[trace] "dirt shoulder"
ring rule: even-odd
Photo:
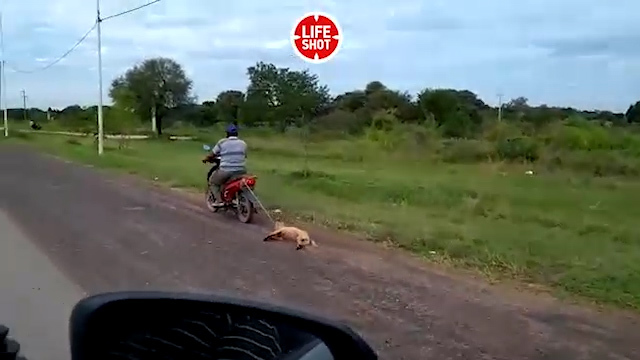
[[[266,224],[242,225],[231,217],[209,214],[190,196],[182,196],[171,190],[148,186],[127,177],[113,176],[90,168],[53,159],[19,147],[3,146],[0,156],[0,203],[64,272],[88,292],[124,289],[175,289],[195,291],[225,291],[259,299],[294,305],[344,320],[363,334],[386,359],[640,359],[640,325],[636,316],[620,312],[604,314],[567,305],[542,295],[513,294],[472,279],[449,274],[430,267],[407,255],[362,242],[347,241],[327,231],[315,232],[320,247],[296,252],[291,244],[262,243]]]

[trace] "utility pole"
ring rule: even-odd
[[[23,116],[25,121],[28,120],[27,117],[27,112],[26,101],[27,97],[25,89],[21,90],[21,96],[23,100]]]
[[[104,123],[103,114],[103,93],[102,58],[101,33],[101,23],[102,21],[100,13],[100,0],[96,0],[96,7],[97,15],[96,20],[97,30],[98,62],[99,91],[98,116],[98,154],[102,156],[104,149],[104,142],[103,121]]]
[[[4,82],[4,76],[3,72],[4,66],[4,60],[0,61],[0,81]],[[6,122],[6,118],[3,125],[4,129],[4,136],[8,138],[7,120]],[[0,85],[0,108],[2,108],[2,95],[3,87],[4,86]],[[1,18],[0,20],[0,25],[1,23]]]
[[[502,99],[503,95],[504,94],[500,93],[498,95],[498,122],[501,122],[502,120]]]
[[[2,14],[0,11],[0,48],[1,52],[0,69],[1,84],[0,85],[0,104],[3,104],[0,106],[3,110],[4,130],[5,137],[9,136],[8,116],[7,112],[6,91],[7,93],[6,84],[5,69],[6,65],[5,60],[4,37],[3,30],[2,18]]]
[[[151,109],[151,124],[152,132],[154,135],[155,136],[157,132],[156,113],[156,107],[154,104]]]

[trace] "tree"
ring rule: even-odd
[[[83,110],[81,106],[77,105],[66,106],[61,112],[61,115],[66,116],[79,116],[82,114]]]
[[[252,123],[263,122],[284,130],[288,126],[293,124],[299,125],[309,119],[322,114],[328,107],[330,100],[328,88],[320,84],[317,75],[311,74],[308,70],[300,71],[295,71],[288,68],[278,68],[274,65],[259,62],[254,66],[249,67],[247,71],[250,81],[246,95],[246,102],[242,117]]]
[[[506,104],[505,103],[505,107],[510,108],[512,108],[518,110],[524,109],[528,107],[528,99],[525,97],[520,96],[511,100]]]
[[[640,123],[640,101],[639,101],[629,107],[625,114],[625,117],[628,123]]]
[[[181,65],[172,59],[160,57],[146,60],[128,70],[122,75],[113,80],[110,90],[110,96],[115,103],[123,109],[131,110],[141,119],[150,119],[155,112],[157,134],[162,136],[162,120],[169,110],[184,105],[192,104],[195,100],[191,94],[192,88],[192,81],[187,76]]]
[[[557,128],[546,126],[555,122],[562,126],[585,126],[602,125],[607,127],[625,123],[640,123],[640,102],[630,105],[625,114],[606,111],[584,111],[568,107],[530,106],[526,97],[515,98],[503,105],[502,118],[511,122],[498,124],[496,120],[497,109],[487,105],[473,91],[449,89],[425,89],[415,97],[404,91],[391,89],[379,81],[371,81],[361,89],[345,92],[331,99],[327,86],[320,83],[319,77],[308,70],[297,71],[261,61],[246,69],[249,82],[246,92],[231,89],[220,92],[216,98],[197,105],[191,93],[192,83],[179,64],[168,58],[156,58],[140,62],[112,81],[110,95],[116,106],[110,113],[105,105],[105,128],[115,131],[127,122],[120,124],[119,114],[147,122],[155,112],[158,134],[175,122],[199,126],[209,126],[219,122],[240,122],[245,126],[268,126],[281,130],[293,127],[306,137],[316,132],[331,136],[348,133],[354,135],[371,133],[386,141],[391,138],[390,131],[399,139],[408,131],[430,137],[433,125],[438,125],[438,132],[446,137],[482,137],[487,140],[493,140],[505,134],[536,136],[538,131],[543,130],[544,140]],[[80,131],[96,131],[96,106],[84,108],[74,105],[61,110],[48,109],[49,114],[55,111],[61,125],[74,127]],[[47,113],[33,108],[27,110],[30,119],[46,119]],[[23,120],[23,109],[7,109],[9,118]]]
[[[126,83],[125,79],[121,75],[121,77],[115,79],[112,83],[110,91],[110,96],[113,101],[115,106],[122,110],[126,110],[135,113],[137,110],[139,105],[138,102],[139,100],[134,91]]]
[[[482,118],[480,114],[480,107],[485,103],[479,102],[476,95],[468,91],[459,91],[451,89],[424,89],[418,96],[418,104],[425,116],[431,115],[446,136],[455,137],[466,137],[471,135],[482,122]]]
[[[337,109],[349,111],[353,112],[366,106],[368,98],[364,91],[358,90],[354,91],[348,92],[336,96],[333,102],[333,106]]]
[[[205,101],[200,108],[199,121],[196,121],[196,125],[205,126],[213,125],[218,119],[218,115],[219,111],[214,101]]]
[[[403,122],[408,122],[417,121],[420,117],[420,112],[418,107],[412,100],[411,95],[406,92],[402,92],[383,88],[382,89],[369,93],[367,101],[367,107],[374,112],[381,110],[388,110],[394,113],[397,119]]]
[[[208,105],[189,104],[183,105],[170,109],[164,117],[163,121],[164,125],[170,126],[177,124],[189,123],[198,127],[205,127],[213,125],[217,120],[217,109],[210,101]]]
[[[245,96],[242,91],[234,90],[228,90],[220,93],[217,97],[215,102],[217,110],[217,120],[222,122],[229,123],[237,120],[239,115],[239,111],[245,101]]]
[[[596,120],[599,120],[605,122],[609,122],[613,124],[621,124],[625,121],[625,117],[624,114],[617,114],[610,111],[597,111],[595,116]]]
[[[554,117],[554,111],[550,108],[545,105],[542,105],[536,108],[528,108],[522,117],[522,121],[529,123],[537,127],[541,127],[555,120],[560,120]]]
[[[301,71],[292,71],[288,69],[281,69],[280,74],[283,84],[281,88],[282,97],[283,101],[280,107],[284,118],[288,124],[294,124],[298,126],[307,125],[314,118],[325,113],[328,109],[330,101],[329,88],[325,85],[320,85],[318,75],[312,74],[307,70]]]
[[[384,84],[379,81],[372,81],[365,86],[365,94],[368,96],[376,92],[387,90],[387,88]]]
[[[63,109],[60,113],[59,120],[61,125],[74,131],[92,133],[97,130],[97,117],[91,117],[92,114],[78,105],[72,105]]]
[[[529,108],[528,102],[528,98],[520,96],[511,100],[503,105],[503,109],[507,112],[514,114],[519,118],[523,116]]]

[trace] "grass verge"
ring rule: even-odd
[[[478,270],[491,276],[506,277],[548,285],[562,292],[574,294],[596,301],[636,309],[640,309],[640,228],[637,221],[640,216],[640,183],[631,179],[592,176],[563,172],[525,175],[527,168],[518,165],[494,164],[457,165],[413,160],[392,154],[378,153],[362,144],[344,140],[313,144],[286,137],[250,136],[246,138],[251,148],[249,169],[258,175],[257,193],[265,203],[300,216],[309,221],[365,235],[373,241],[386,241],[430,259]],[[98,158],[91,139],[30,135],[9,141],[28,142],[43,150],[69,159],[155,178],[175,186],[201,188],[207,167],[199,162],[203,155],[200,142],[132,141],[127,149],[118,150],[115,142],[108,141],[105,156]]]

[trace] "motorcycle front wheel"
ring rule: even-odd
[[[214,206],[215,200],[215,198],[212,191],[211,191],[210,187],[208,187],[205,194],[205,202],[208,209],[210,211],[214,213],[218,211],[219,209]]]

